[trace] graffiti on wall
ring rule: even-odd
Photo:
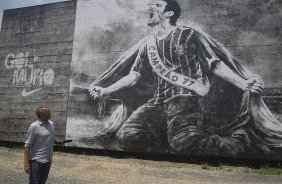
[[[112,5],[117,9],[112,13],[123,12],[118,16],[102,13],[106,6],[95,4],[96,0],[86,1],[80,0],[78,3],[74,50],[72,65],[72,74],[70,95],[74,97],[78,94],[75,88],[81,88],[79,94],[87,95],[84,105],[77,101],[71,101],[72,107],[76,107],[79,103],[80,109],[71,109],[73,113],[69,113],[67,124],[67,138],[76,140],[76,146],[82,146],[109,149],[143,152],[156,152],[193,155],[212,155],[232,157],[243,157],[252,154],[264,158],[280,155],[282,144],[282,123],[275,118],[263,101],[261,96],[264,86],[264,82],[260,75],[245,68],[222,44],[200,29],[186,25],[182,26],[177,24],[181,14],[181,6],[176,0],[158,0],[150,1],[146,7],[147,18],[137,16],[132,10],[139,11],[140,6],[129,6],[128,1],[113,1]],[[97,23],[85,28],[86,22],[81,16],[91,16],[93,12],[100,12],[101,19]],[[122,28],[116,25],[119,18],[119,23],[127,25],[128,32],[122,34]],[[128,7],[130,7],[131,19],[126,19]],[[87,116],[81,110],[83,106],[88,111]],[[123,44],[125,40],[133,45]],[[106,41],[107,45],[98,50]],[[88,83],[88,87],[79,83]],[[134,34],[135,38],[127,39]],[[141,32],[143,37],[137,38]],[[114,58],[107,59],[114,54]],[[134,18],[141,20],[136,22]],[[101,67],[105,72],[101,73]],[[108,40],[98,40],[102,38]],[[89,109],[93,110],[90,114]]]
[[[5,69],[13,71],[12,86],[19,86],[28,87],[32,86],[37,88],[30,90],[32,91],[26,91],[25,87],[22,92],[22,96],[28,96],[38,91],[44,87],[45,86],[49,86],[53,84],[55,75],[54,70],[51,68],[44,70],[35,66],[34,63],[36,63],[40,62],[40,56],[33,56],[31,57],[28,52],[23,53],[21,52],[16,54],[12,53],[7,54],[5,58]]]

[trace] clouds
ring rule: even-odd
[[[122,52],[136,44],[146,33],[149,29],[147,25],[146,5],[146,1],[134,0],[79,0],[77,6],[75,27],[75,31],[73,57],[72,66],[73,64],[72,72],[93,75],[99,75],[104,71],[119,57]],[[88,66],[95,66],[94,68]]]

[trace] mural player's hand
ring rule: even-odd
[[[260,76],[258,75],[253,75],[247,82],[248,87],[252,93],[259,94],[261,94],[263,90],[264,86],[264,84]]]
[[[29,164],[24,164],[24,171],[28,174],[30,174],[31,168]]]
[[[105,96],[106,92],[106,88],[101,87],[97,86],[93,86],[91,91],[89,88],[90,93],[90,97],[91,95],[94,99],[94,100],[102,97]]]

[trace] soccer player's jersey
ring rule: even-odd
[[[219,60],[202,36],[197,32],[191,28],[175,27],[168,36],[163,39],[157,39],[157,43],[158,51],[160,57],[166,67],[170,70],[188,77],[195,79],[204,84],[206,84],[212,63]],[[148,75],[151,75],[157,83],[157,87],[154,93],[153,103],[157,104],[176,95],[187,94],[195,95],[195,93],[187,89],[172,84],[158,76],[153,70],[150,64],[148,59],[147,48],[147,44],[144,44],[144,46],[140,48],[134,64],[131,69],[131,72],[134,72],[142,77],[148,78]]]

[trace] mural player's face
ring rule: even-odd
[[[163,20],[166,18],[164,14],[165,14],[164,10],[165,10],[167,3],[167,2],[160,0],[154,0],[148,4],[148,11],[147,11],[149,16],[148,25],[148,26],[153,27],[156,25],[157,25]]]

